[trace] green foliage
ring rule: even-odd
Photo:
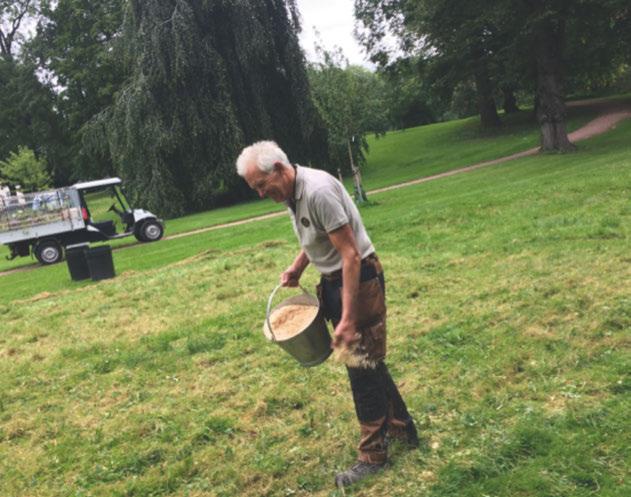
[[[499,77],[497,67],[492,67],[494,55],[501,46],[496,28],[489,19],[494,9],[472,2],[460,2],[456,0],[427,1],[403,0],[395,2],[383,2],[376,0],[359,0],[356,4],[356,15],[364,28],[361,39],[368,50],[378,57],[381,53],[379,42],[387,31],[394,32],[403,42],[407,53],[432,60],[439,70],[435,78],[447,83],[451,89],[463,82],[474,83],[476,88],[476,102],[483,125],[491,127],[499,124],[494,98],[495,78]],[[383,59],[382,64],[388,63],[390,59]]]
[[[56,178],[63,178],[67,170],[63,157],[64,137],[62,121],[55,111],[53,90],[37,78],[38,66],[25,55],[25,47],[30,30],[24,29],[24,25],[33,24],[39,17],[43,2],[39,0],[0,0],[0,160],[7,158],[10,152],[16,151],[18,146],[24,146],[36,151],[39,157],[45,158],[48,168]]]
[[[429,1],[411,0],[358,0],[355,4],[355,15],[360,24],[360,39],[375,61],[384,67],[391,63],[393,56],[407,55],[426,60],[427,68],[422,74],[434,94],[442,100],[449,98],[456,89],[475,87],[476,97],[458,104],[458,99],[463,93],[455,95],[450,116],[466,115],[473,102],[477,106],[483,123],[493,125],[498,123],[495,107],[498,100],[504,99],[506,112],[514,110],[512,103],[516,94],[524,93],[533,98],[536,89],[540,124],[563,122],[564,116],[563,95],[566,88],[574,94],[582,90],[597,91],[612,85],[623,64],[628,64],[631,51],[631,15],[627,3],[621,0],[556,2],[505,0],[481,3],[452,0]],[[388,34],[394,35],[401,45],[399,54],[387,49]],[[561,138],[557,148],[565,148]]]
[[[41,2],[38,0],[0,0],[0,59],[7,61],[12,61],[16,55],[17,47],[22,44],[25,38],[25,30],[20,29],[28,18],[37,14]]]
[[[569,68],[567,85],[568,91],[572,93],[595,94],[615,86],[617,78],[631,62],[631,12],[628,7],[628,3],[620,0],[573,2],[572,14],[567,21],[565,47],[565,67]],[[631,86],[617,90],[629,91]]]
[[[329,151],[332,166],[351,173],[351,163],[365,164],[365,154],[368,150],[367,135],[372,132],[376,135],[383,134],[389,126],[384,97],[385,85],[377,75],[363,68],[356,66],[350,66],[343,56],[340,50],[329,52],[318,46],[318,51],[323,62],[311,64],[308,71],[314,101],[327,126]]]
[[[389,117],[390,125],[395,129],[402,129],[432,123],[443,116],[445,105],[433,93],[427,80],[425,62],[422,58],[413,57],[401,59],[391,64],[378,73],[384,82],[385,92],[385,104]]]
[[[6,159],[11,151],[16,151],[18,146],[24,146],[36,151],[38,156],[46,160],[48,169],[55,178],[64,176],[66,164],[63,160],[63,147],[64,143],[63,126],[59,115],[54,112],[54,95],[50,88],[42,84],[35,75],[36,68],[33,64],[0,59],[0,160]]]
[[[115,171],[126,179],[131,196],[135,201],[164,216],[172,216],[242,199],[251,195],[234,170],[234,160],[243,146],[259,139],[275,139],[293,159],[304,163],[322,160],[326,155],[325,132],[311,103],[303,57],[298,41],[294,2],[271,0],[263,2],[234,2],[187,0],[157,0],[142,2],[134,0],[128,3],[120,42],[130,77],[116,96],[114,103],[90,122],[86,142],[104,155],[111,154]]]
[[[51,180],[50,176],[46,169],[45,161],[37,158],[32,150],[24,147],[18,147],[18,151],[10,153],[9,158],[5,161],[0,161],[0,182],[6,182],[14,185],[20,185],[25,192],[42,190],[50,186]]]
[[[469,81],[465,81],[456,85],[453,92],[447,117],[452,116],[456,118],[468,117],[477,114],[477,109],[475,104],[476,96],[476,90],[474,85]]]
[[[42,21],[36,37],[26,46],[28,57],[36,61],[42,72],[54,78],[57,93],[55,104],[58,111],[64,118],[66,135],[66,163],[68,170],[66,178],[57,178],[57,182],[68,182],[70,178],[80,179],[109,176],[114,173],[108,148],[93,149],[83,143],[83,126],[95,115],[112,103],[114,95],[121,87],[126,75],[119,48],[114,41],[119,37],[123,16],[124,0],[103,0],[96,3],[88,0],[61,0],[56,2],[46,2],[41,11]]]

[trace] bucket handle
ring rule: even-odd
[[[277,342],[276,338],[273,332],[270,320],[269,321],[270,316],[270,312],[273,299],[276,293],[282,286],[280,283],[274,289],[270,295],[267,305],[266,312],[266,322],[271,335],[272,335],[272,341]],[[306,295],[310,295],[308,291],[300,284],[299,286],[303,291]]]

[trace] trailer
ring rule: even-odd
[[[121,179],[116,177],[94,181],[77,183],[68,187],[39,192],[24,194],[19,192],[15,195],[0,192],[0,243],[9,246],[10,252],[8,259],[33,254],[40,263],[47,265],[59,262],[63,259],[65,248],[72,245],[116,239],[133,235],[139,242],[152,242],[161,239],[164,233],[164,222],[149,211],[132,208],[124,192]]]

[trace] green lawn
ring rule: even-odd
[[[345,494],[358,496],[503,497],[626,497],[631,494],[630,467],[631,354],[631,242],[631,120],[606,135],[584,142],[578,153],[531,157],[420,185],[374,195],[362,213],[386,269],[389,311],[389,365],[423,432],[423,449],[411,452],[394,445],[390,469]],[[70,283],[64,264],[3,277],[0,284],[0,496],[341,496],[331,483],[335,472],[351,463],[357,438],[352,402],[342,366],[331,362],[305,370],[283,351],[264,340],[261,329],[266,298],[298,248],[285,217],[116,251],[117,278],[97,283]],[[310,269],[303,280],[310,288],[318,278]]]
[[[382,138],[369,140],[370,150],[368,164],[363,173],[367,190],[391,185],[506,156],[535,147],[539,146],[539,128],[533,120],[531,111],[524,111],[514,115],[503,116],[503,126],[496,130],[481,129],[478,116],[466,119],[407,129],[391,133]],[[569,109],[568,132],[579,128],[595,116],[593,109],[589,108]]]
[[[369,138],[370,149],[368,164],[363,172],[364,187],[368,190],[383,187],[500,157],[537,146],[539,137],[539,128],[533,120],[531,111],[524,111],[515,115],[503,117],[503,125],[499,130],[486,131],[479,126],[479,117],[474,117],[389,133],[384,137],[377,139]],[[166,234],[174,234],[247,218],[284,209],[268,199],[195,214],[167,221]],[[592,108],[569,109],[568,127],[570,131],[578,128],[596,115]],[[0,245],[0,271],[36,264],[35,258],[20,258],[7,262],[4,257],[10,253],[6,247]],[[111,242],[114,247],[135,243],[135,238],[131,237]],[[345,183],[352,189],[351,178],[346,178]]]

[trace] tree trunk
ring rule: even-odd
[[[354,181],[354,193],[355,201],[360,204],[367,201],[367,197],[362,185],[361,174],[359,168],[355,166],[352,151],[351,141],[347,139],[347,145],[350,163]]]
[[[486,63],[483,58],[478,58],[475,71],[475,79],[477,94],[477,101],[482,127],[497,127],[501,123],[497,112],[497,108],[493,96],[493,85],[489,77]]]
[[[508,114],[516,113],[520,110],[517,105],[516,97],[515,97],[513,89],[507,86],[502,88],[503,96],[503,108],[505,113]]]
[[[571,151],[576,148],[569,140],[565,125],[566,111],[563,94],[562,79],[562,44],[564,28],[564,22],[560,20],[550,20],[539,26],[536,35],[537,81],[537,118],[541,128],[541,151]]]

